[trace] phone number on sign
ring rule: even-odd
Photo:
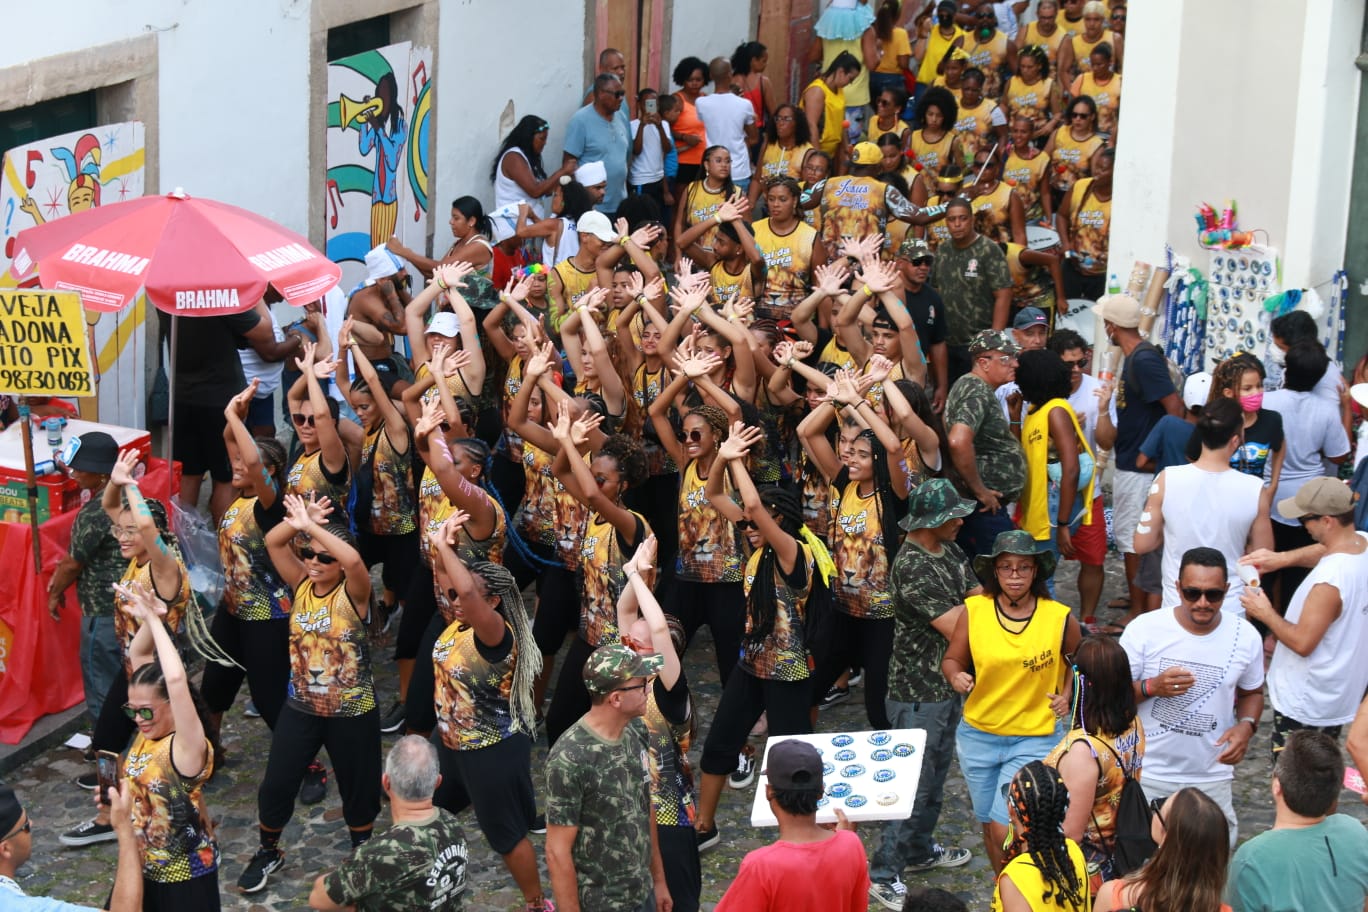
[[[7,369],[0,369],[0,390],[13,393],[23,394],[28,393],[74,395],[90,394],[91,390],[90,374],[86,371],[74,370],[60,371],[32,369]]]

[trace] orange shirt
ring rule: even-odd
[[[697,113],[695,105],[681,93],[676,93],[682,104],[681,113],[671,129],[672,133],[677,136],[681,134],[695,136],[701,141],[688,149],[679,148],[677,152],[678,162],[685,165],[698,165],[702,163],[703,155],[706,150],[706,131],[703,123]]]

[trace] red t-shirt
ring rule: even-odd
[[[491,281],[496,289],[500,290],[504,289],[512,275],[513,269],[525,267],[528,263],[524,248],[518,247],[512,255],[505,254],[499,246],[493,246],[493,265],[491,273]]]
[[[798,844],[781,841],[748,853],[742,861],[737,876],[716,908],[716,912],[845,912],[865,912],[868,906],[869,881],[866,854],[859,837],[852,831],[837,831],[833,838],[813,843]],[[821,886],[813,886],[813,872],[821,873]]]

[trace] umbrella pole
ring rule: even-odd
[[[168,505],[177,493],[174,489],[174,472],[173,467],[175,408],[175,383],[177,359],[178,325],[179,317],[173,314],[171,318],[169,371],[168,380],[168,411],[166,457],[166,462],[168,479],[167,500]]]
[[[21,432],[26,468],[27,496],[29,511],[29,519],[32,530],[33,551],[35,575],[40,576],[42,567],[41,548],[37,503],[38,493],[32,439],[32,424],[27,396],[20,396],[18,402]]]

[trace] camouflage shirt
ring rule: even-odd
[[[969,246],[961,249],[950,242],[938,246],[929,281],[931,285],[942,296],[947,322],[947,343],[951,346],[966,346],[977,331],[992,327],[994,296],[995,290],[1012,288],[1013,284],[1005,253],[992,240],[980,234]]]
[[[944,543],[940,554],[930,554],[910,539],[904,541],[895,558],[890,576],[894,615],[894,638],[888,673],[888,698],[900,702],[938,702],[955,698],[941,671],[941,663],[947,644],[946,638],[931,626],[931,621],[964,600],[965,596],[979,584],[963,551],[953,542]]]
[[[982,482],[988,489],[1001,492],[1003,505],[1016,501],[1024,487],[1026,474],[1025,456],[1020,443],[1012,433],[1007,418],[991,387],[979,375],[967,374],[955,381],[949,392],[944,412],[945,425],[948,430],[956,424],[963,424],[972,430],[976,465]]]
[[[127,568],[128,560],[121,555],[119,545],[113,534],[112,524],[102,505],[100,496],[96,494],[80,508],[72,527],[69,551],[71,557],[83,566],[76,582],[78,601],[83,617],[113,616],[115,606],[112,586],[119,582]]]
[[[324,886],[330,900],[337,905],[354,905],[358,912],[377,912],[396,909],[422,909],[437,912],[457,912],[463,908],[463,895],[466,885],[468,854],[463,830],[454,815],[442,809],[435,809],[430,820],[399,823],[357,848],[351,858],[325,877]]]
[[[556,741],[547,758],[546,818],[549,825],[578,827],[571,854],[577,875],[580,907],[596,912],[635,912],[651,891],[650,774],[647,728],[642,720],[632,719],[617,741],[607,741],[596,733],[581,718]]]

